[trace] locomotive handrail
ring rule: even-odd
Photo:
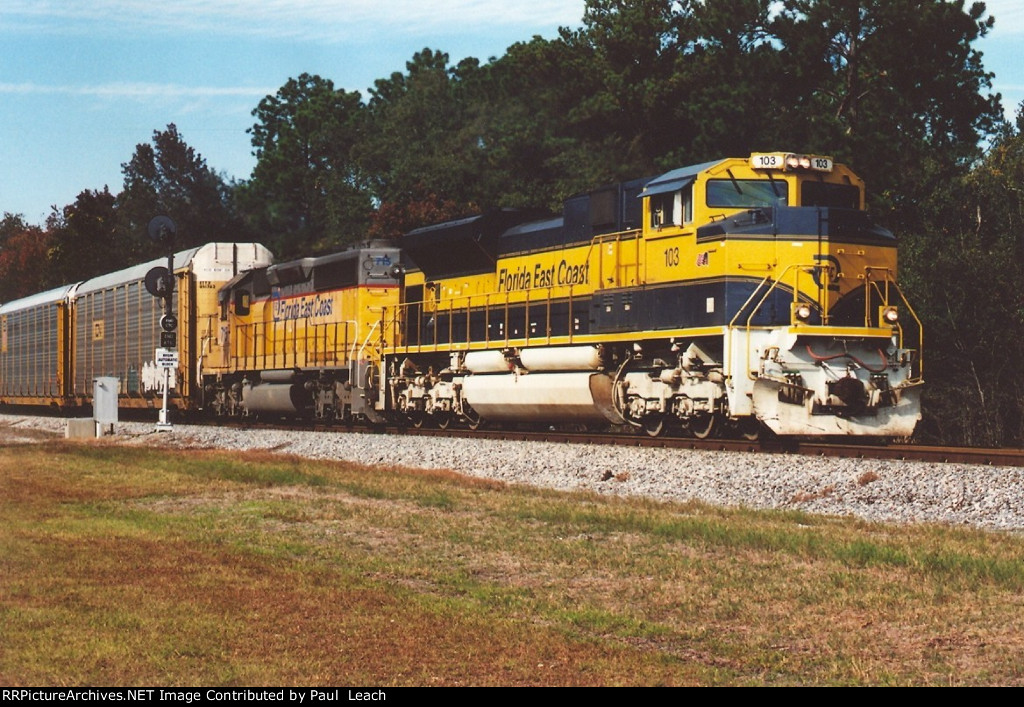
[[[782,284],[782,280],[790,270],[796,271],[797,277],[793,289],[793,301],[798,303],[800,290],[799,283],[799,275],[801,271],[822,267],[818,264],[789,264],[771,284],[750,312],[745,325],[748,331],[751,327],[751,322],[773,290]],[[735,328],[736,323],[750,302],[756,297],[762,286],[773,280],[773,276],[770,274],[765,276],[734,316],[728,325],[730,329]]]
[[[330,353],[334,351],[344,352],[349,356],[354,356],[358,342],[358,322],[354,320],[345,320],[315,324],[306,322],[300,335],[298,328],[300,320],[279,322],[262,321],[236,325],[233,329],[231,350],[227,357],[233,367],[257,370],[271,368],[285,368],[290,366],[346,365],[347,359],[339,360]],[[344,334],[339,337],[340,329],[344,329]],[[350,330],[356,330],[351,336]]]
[[[641,251],[640,244],[643,240],[642,235],[642,229],[637,228],[610,233],[598,234],[592,237],[585,259],[589,263],[595,247],[607,242],[619,243],[628,238],[634,239],[636,243],[636,261],[635,266],[637,285],[640,281]],[[604,266],[604,259],[602,250],[598,247],[597,252],[598,256],[597,263],[598,276],[595,289],[605,289]],[[615,248],[615,266],[614,279],[609,280],[613,286],[618,286],[619,257],[619,248]]]
[[[752,374],[750,368],[752,338],[749,336],[752,320],[774,289],[782,284],[782,280],[790,270],[795,270],[797,275],[793,290],[794,303],[799,301],[799,275],[801,271],[818,266],[805,264],[791,264],[785,268],[779,276],[773,280],[772,274],[765,276],[744,303],[737,311],[727,327],[730,334],[730,344],[732,331],[737,328],[736,323],[749,304],[754,300],[758,293],[765,284],[771,283],[755,306],[751,309],[744,326],[747,335],[746,340],[745,371],[748,378],[755,381],[757,376]],[[731,355],[726,362],[727,366],[725,372],[726,376],[731,376]],[[771,329],[775,327],[766,326],[757,328]]]
[[[731,332],[737,328],[737,322],[765,284],[770,285],[750,311],[743,326],[746,333],[746,375],[753,380],[757,378],[751,371],[750,367],[752,339],[749,335],[752,329],[773,329],[771,325],[755,327],[750,323],[773,291],[782,284],[786,274],[793,269],[796,273],[793,291],[793,303],[799,302],[801,272],[811,272],[822,266],[818,263],[808,264],[790,264],[773,280],[773,275],[767,275],[757,286],[728,324],[731,339]],[[921,380],[923,375],[923,360],[921,355],[923,346],[923,328],[919,318],[893,276],[892,270],[887,267],[865,266],[865,312],[864,327],[871,327],[875,325],[871,317],[871,287],[877,292],[882,300],[882,306],[890,306],[889,285],[893,287],[917,324],[919,334],[918,349],[918,375],[907,380],[914,382]],[[899,349],[903,347],[903,326],[897,323]],[[876,272],[884,273],[880,281],[885,283],[885,292],[881,288],[879,279],[871,277]],[[727,368],[726,375],[731,377],[732,371]],[[726,364],[731,367],[731,356]],[[822,289],[828,286],[826,280]]]
[[[866,321],[870,321],[871,301],[869,285],[874,288],[882,300],[882,307],[889,306],[889,296],[888,289],[890,285],[895,289],[901,300],[917,324],[918,336],[917,376],[913,376],[908,380],[915,381],[923,380],[923,324],[902,289],[896,281],[892,270],[887,267],[865,266],[865,316]],[[879,282],[871,276],[876,271],[884,273],[885,292],[880,288]],[[897,329],[899,333],[899,347],[903,348],[903,325],[897,322]]]
[[[365,351],[369,346],[371,338],[380,325],[381,321],[379,318],[374,323],[367,335],[362,345],[359,350],[358,359],[356,360],[361,360]]]
[[[500,344],[507,347],[512,339],[522,339],[525,345],[551,344],[556,318],[553,312],[553,292],[561,287],[567,290],[565,298],[568,308],[565,323],[565,335],[570,343],[574,340],[573,313],[577,311],[576,295],[573,285],[549,285],[520,291],[522,299],[514,302],[511,298],[514,292],[491,292],[450,297],[435,303],[435,308],[431,313],[436,325],[431,328],[434,335],[428,343],[423,340],[423,327],[418,320],[414,326],[408,313],[419,311],[421,319],[426,310],[423,301],[405,302],[394,306],[390,321],[404,335],[401,343],[396,342],[392,348],[407,351],[412,348],[436,350],[440,347],[456,345],[464,346]],[[512,305],[522,306],[523,331],[515,335],[511,334]],[[475,339],[472,333],[473,317],[483,315],[483,334]],[[536,322],[536,328],[531,328],[530,313],[537,313],[538,307],[543,307],[543,320]],[[456,316],[465,324],[464,331],[456,332]],[[415,343],[410,343],[408,335],[413,328],[418,335]],[[437,321],[447,316],[447,322],[441,321],[442,336],[438,336]],[[491,330],[494,325],[500,325],[500,334],[495,336]]]

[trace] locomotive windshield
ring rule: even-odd
[[[780,199],[788,200],[788,183],[778,180],[773,181],[765,180],[740,180],[720,179],[718,180],[709,180],[706,185],[706,202],[709,207],[742,208],[770,207],[776,205]]]
[[[809,180],[802,183],[802,191],[801,206],[829,207],[859,210],[860,206],[860,191],[856,186],[840,184],[826,183]]]

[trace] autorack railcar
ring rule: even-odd
[[[42,405],[59,404],[67,399],[67,383],[70,379],[70,309],[68,305],[68,295],[75,285],[68,285],[0,305],[0,403],[16,403],[28,405]]]
[[[120,407],[158,408],[164,382],[154,358],[160,344],[162,301],[147,292],[143,280],[153,267],[166,265],[166,257],[8,303],[0,307],[0,403],[16,405],[42,405],[69,408],[91,404],[93,380],[101,376],[118,377]],[[198,372],[217,343],[219,322],[218,291],[237,274],[269,263],[273,257],[263,245],[250,243],[211,243],[174,254],[176,284],[171,307],[180,323],[174,341],[180,363],[171,373],[172,405],[182,409],[198,409],[202,403]]]

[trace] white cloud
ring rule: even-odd
[[[376,0],[164,0],[158,3],[151,0],[4,0],[0,6],[0,29],[18,28],[41,32],[137,32],[145,30],[229,33],[259,37],[318,39],[329,42],[356,39],[371,31],[375,35],[390,28],[402,33],[435,34],[439,32],[486,32],[489,27],[579,26],[584,8],[584,0]],[[1024,34],[1024,4],[1019,0],[985,0],[987,12],[996,18],[995,35],[1002,36]]]
[[[141,83],[121,82],[82,86],[70,85],[46,85],[28,82],[22,83],[0,83],[0,94],[45,95],[64,95],[91,96],[105,98],[124,98],[146,100],[154,98],[208,98],[237,96],[246,97],[260,97],[274,93],[277,89],[273,87],[234,87],[188,86],[173,84]]]
[[[991,35],[999,37],[1006,37],[1013,35],[1024,34],[1024,4],[1019,0],[985,0],[987,14],[995,18],[995,25]],[[965,3],[968,7],[971,3]]]
[[[582,16],[585,0],[388,0],[240,0],[165,0],[159,3],[148,0],[4,0],[0,10],[0,29],[29,29],[42,32],[140,32],[145,30],[229,33],[266,38],[271,37],[315,39],[330,41],[358,39],[371,29],[376,36],[393,28],[395,32],[430,34],[441,32],[484,32],[493,27],[578,25]]]

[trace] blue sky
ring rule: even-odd
[[[446,51],[454,62],[463,58],[500,56],[509,45],[537,34],[552,38],[560,26],[579,26],[584,0],[162,0],[0,0],[0,212],[22,213],[30,223],[42,223],[52,206],[69,205],[83,189],[122,188],[121,164],[129,160],[135,148],[169,123],[175,123],[186,141],[206,159],[208,165],[230,177],[247,179],[254,164],[247,129],[253,122],[251,111],[263,96],[274,93],[288,79],[304,72],[318,74],[349,90],[366,91],[375,79],[403,69],[407,60],[424,46]],[[1019,0],[992,0],[986,3],[997,27],[979,46],[1010,115],[1024,98],[1024,77],[1019,48],[1024,38],[1024,4]]]

